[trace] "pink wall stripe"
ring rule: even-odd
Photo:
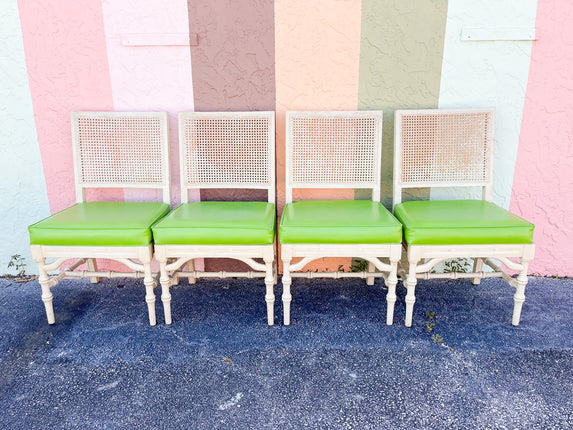
[[[180,196],[177,118],[178,111],[190,111],[194,110],[191,68],[191,54],[188,46],[123,46],[122,35],[137,34],[144,34],[159,41],[162,34],[187,34],[189,30],[187,0],[171,0],[167,2],[158,2],[154,0],[115,0],[103,3],[103,15],[114,106],[117,111],[158,111],[168,111],[170,115],[170,143],[171,155],[172,199],[174,205],[180,204]],[[162,197],[159,191],[152,198],[147,190],[125,189],[124,193],[127,201],[143,199],[161,201]],[[198,200],[198,192],[190,196],[191,200]]]
[[[570,117],[573,110],[573,37],[573,9],[569,0],[539,0],[536,23],[537,40],[533,45],[531,60],[512,195],[511,210],[521,215],[536,225],[534,240],[536,244],[536,255],[530,266],[530,273],[549,275],[573,275],[573,262],[570,251],[573,240],[573,224],[570,217],[573,212],[573,177],[571,170],[573,139],[573,122]]]
[[[52,212],[60,210],[75,202],[71,139],[70,110],[112,110],[113,106],[103,23],[101,0],[86,0],[79,2],[75,0],[44,1],[38,0],[18,0],[30,88],[43,167],[45,173],[49,204]],[[123,199],[123,192],[119,190],[107,190],[103,193],[95,190],[88,194],[88,198],[103,198],[119,200]]]

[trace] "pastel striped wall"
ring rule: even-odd
[[[70,110],[113,110],[113,104],[102,12],[101,0],[87,0],[80,2],[69,0],[49,2],[38,0],[18,0],[27,67],[37,132],[51,211],[55,212],[75,203],[71,141]],[[123,199],[123,191],[115,189],[103,193],[93,192],[88,195],[94,198]]]
[[[494,202],[509,209],[515,162],[517,156],[523,106],[527,83],[532,41],[518,40],[472,41],[461,40],[461,36],[463,28],[534,28],[537,0],[521,0],[517,9],[514,0],[460,0],[449,2],[439,99],[439,108],[471,107],[496,107],[496,137],[494,169]],[[431,199],[463,198],[481,198],[481,191],[474,189],[462,190],[434,189],[431,193]]]
[[[105,34],[114,109],[120,111],[168,111],[170,118],[170,147],[173,204],[177,205],[180,201],[179,168],[177,117],[179,111],[194,111],[190,50],[188,46],[126,46],[122,44],[122,38],[135,34],[186,34],[189,30],[189,26],[186,0],[172,0],[168,2],[158,2],[154,0],[114,0],[102,3]],[[125,200],[130,201],[140,199],[145,196],[150,199],[150,193],[139,190],[125,190]],[[199,199],[198,193],[190,196],[191,201]],[[161,196],[159,191],[153,198],[161,202]]]
[[[2,207],[0,227],[5,232],[0,257],[0,272],[6,271],[7,257],[16,254],[28,255],[26,225],[74,202],[69,115],[70,110],[168,110],[171,115],[171,130],[174,203],[178,203],[178,179],[176,113],[182,110],[277,110],[277,159],[279,214],[284,204],[284,112],[291,109],[384,109],[385,116],[383,183],[382,200],[389,206],[391,196],[393,112],[397,108],[479,106],[497,107],[494,200],[536,223],[537,256],[530,268],[535,273],[573,275],[573,264],[570,260],[573,231],[570,219],[573,184],[568,166],[572,163],[569,112],[573,80],[569,77],[572,37],[568,24],[573,14],[573,6],[569,0],[520,0],[518,8],[514,0],[275,0],[177,0],[160,2],[149,0],[55,0],[9,0],[0,9],[0,37],[7,41],[0,46],[2,81],[0,109],[3,166],[1,188],[8,197]],[[461,41],[460,32],[467,27],[536,28],[537,41]],[[121,43],[121,34],[197,33],[198,46],[127,47]],[[295,194],[295,198],[365,198],[364,193],[337,189],[318,194],[307,190]],[[211,191],[191,199],[265,199],[259,194]],[[95,190],[89,197],[122,200],[141,199],[140,192]],[[416,190],[414,197],[446,198],[478,195],[466,192]],[[320,261],[312,268],[332,268],[333,262]],[[158,199],[157,195],[144,194],[146,198]]]
[[[30,256],[27,225],[50,214],[48,198],[39,147],[24,55],[22,33],[17,4],[16,0],[11,0],[4,3],[0,11],[0,62],[0,160],[0,193],[2,197],[0,205],[0,273],[6,273],[12,255],[20,254],[27,264],[26,271],[33,271],[33,263]]]
[[[573,111],[573,29],[573,6],[569,0],[539,0],[536,24],[538,39],[533,46],[531,63],[526,95],[510,208],[535,223],[536,256],[530,265],[530,272],[551,275],[573,276],[573,172],[573,123],[570,116]]]
[[[358,106],[358,95],[361,13],[361,0],[339,1],[320,0],[310,2],[303,0],[275,0],[276,75],[276,98],[277,160],[279,215],[284,207],[285,177],[285,111],[290,110],[356,110]],[[340,198],[353,199],[352,190],[329,190],[323,191],[304,189],[293,192],[293,199],[329,199]],[[350,259],[328,259],[327,261],[319,260],[307,266],[308,270],[335,270],[341,265],[349,269]]]

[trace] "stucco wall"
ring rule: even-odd
[[[400,108],[496,106],[495,202],[535,222],[536,257],[530,267],[533,273],[573,275],[571,205],[573,190],[570,107],[573,82],[570,76],[573,38],[569,23],[573,15],[573,4],[568,0],[324,0],[310,2],[299,0],[176,0],[168,2],[124,0],[60,0],[54,3],[37,0],[6,0],[0,9],[0,69],[3,85],[0,90],[1,188],[3,195],[0,228],[3,233],[0,254],[0,273],[6,272],[10,255],[24,254],[30,271],[36,270],[29,257],[27,225],[74,202],[69,111],[74,110],[165,110],[170,113],[174,203],[179,203],[176,116],[180,110],[275,110],[277,115],[277,194],[279,214],[284,204],[284,112],[290,109],[384,109],[382,201],[389,206],[391,197],[393,111]],[[536,28],[537,41],[461,41],[460,32],[466,27],[513,28]],[[119,40],[122,34],[197,33],[198,46],[125,47]],[[157,195],[121,190],[95,190],[88,195],[94,199],[132,200],[141,198],[158,199]],[[234,191],[195,193],[191,199],[265,199],[264,195]],[[295,198],[365,198],[364,194],[335,189],[320,194],[305,190],[295,194]],[[422,190],[416,196],[437,199],[468,194]]]
[[[34,114],[26,69],[21,28],[17,4],[14,0],[3,5],[0,9],[0,93],[0,196],[2,196],[0,203],[0,273],[16,273],[7,269],[12,255],[20,254],[28,266],[24,270],[32,272],[35,270],[30,256],[27,229],[28,225],[50,214],[43,168],[39,151]]]

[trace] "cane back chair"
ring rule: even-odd
[[[155,255],[160,265],[162,298],[166,324],[172,324],[170,286],[178,284],[180,277],[188,277],[190,283],[194,283],[197,278],[215,278],[238,277],[256,278],[263,277],[266,287],[267,320],[269,325],[274,325],[274,287],[276,283],[275,252],[275,141],[274,112],[182,112],[179,116],[179,135],[181,174],[181,205],[153,227],[155,246]],[[188,190],[193,189],[209,189],[267,189],[267,202],[214,201],[188,202]],[[195,270],[193,262],[195,258],[229,258],[242,261],[255,270],[246,272],[201,272]],[[263,264],[254,259],[263,259]]]
[[[392,324],[394,305],[396,300],[397,266],[401,250],[402,226],[380,203],[381,146],[382,138],[382,111],[326,111],[320,112],[288,111],[286,117],[286,205],[281,217],[279,229],[279,240],[281,246],[284,324],[290,325],[291,284],[293,277],[307,277],[336,278],[357,277],[366,278],[368,284],[372,285],[375,277],[384,277],[388,287],[387,300],[387,325]],[[371,200],[293,201],[294,188],[326,189],[331,188],[370,189],[372,194]],[[360,272],[300,272],[310,261],[326,257],[359,257],[369,262],[368,270]],[[380,257],[389,258],[389,263],[383,262]],[[292,258],[303,258],[292,264]]]
[[[52,325],[55,321],[51,290],[61,279],[89,277],[92,283],[98,283],[100,277],[113,278],[117,277],[144,278],[150,325],[156,325],[154,288],[156,284],[153,278],[151,264],[153,253],[151,225],[169,212],[170,192],[170,182],[168,136],[168,115],[164,112],[71,112],[76,199],[77,203],[29,227],[32,258],[37,262],[40,274],[39,278],[48,321]],[[162,189],[164,202],[126,202],[86,201],[85,191],[90,188],[137,188]],[[98,271],[95,258],[115,260],[128,267],[130,272]],[[61,270],[62,263],[72,259],[77,260],[70,266]],[[86,262],[89,270],[79,271],[74,270]],[[59,269],[59,274],[53,275],[47,273]]]
[[[407,290],[405,326],[411,326],[417,279],[442,278],[472,278],[474,284],[479,284],[482,278],[503,277],[515,289],[512,325],[519,325],[527,277],[528,264],[534,255],[533,233],[534,225],[492,203],[495,108],[480,109],[456,109],[400,110],[395,112],[394,187],[394,214],[404,226],[404,246],[407,253],[407,275],[401,272]],[[403,188],[424,188],[429,187],[482,187],[482,200],[442,200],[401,202]],[[473,273],[429,273],[438,263],[451,258],[475,258]],[[502,265],[519,273],[516,280],[503,270]],[[492,268],[492,272],[482,270],[484,263]]]

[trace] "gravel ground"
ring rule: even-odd
[[[86,280],[67,280],[53,288],[56,325],[47,325],[38,282],[19,283],[0,278],[0,422],[7,428],[181,428],[262,429],[495,428],[522,429],[573,428],[573,279],[530,278],[520,326],[511,326],[513,289],[499,279],[485,279],[479,287],[468,281],[419,281],[412,328],[403,325],[405,288],[399,283],[394,326],[385,326],[385,288],[381,279],[372,287],[359,280],[295,280],[293,284],[292,325],[282,326],[281,284],[276,287],[275,326],[266,326],[263,280],[201,280],[195,285],[182,284],[172,288],[173,325],[165,326],[157,288],[158,326],[148,326],[142,281],[122,279],[106,280],[93,286]]]

